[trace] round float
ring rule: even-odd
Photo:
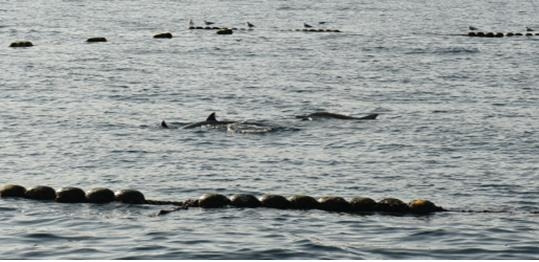
[[[28,190],[22,186],[18,185],[8,184],[9,185],[4,185],[0,191],[0,197],[4,198],[9,197],[25,197],[26,191]]]
[[[387,198],[382,200],[377,203],[377,211],[386,212],[400,213],[404,213],[409,211],[409,206],[402,201],[398,199],[394,198]]]
[[[116,192],[115,195],[115,200],[119,202],[131,204],[144,204],[146,201],[144,196],[140,191],[128,189],[126,190],[121,190]]]
[[[218,194],[203,194],[198,200],[198,205],[203,208],[221,208],[231,204],[231,202],[226,196]]]
[[[81,189],[76,187],[64,187],[56,191],[56,201],[62,203],[77,203],[86,202],[86,196],[85,192]]]
[[[246,194],[235,194],[230,197],[231,205],[236,207],[253,208],[260,207],[261,203],[257,198],[252,195]]]
[[[345,212],[350,211],[351,206],[350,205],[345,199],[341,197],[330,196],[326,196],[318,199],[318,201],[320,205],[320,209],[328,211],[332,211]]]
[[[262,207],[281,209],[286,209],[290,207],[290,201],[289,201],[284,197],[279,195],[275,195],[268,194],[264,195],[260,198],[261,205],[264,206]]]
[[[352,211],[357,212],[368,212],[376,210],[377,205],[376,201],[370,198],[366,197],[355,197],[350,201],[351,209]]]
[[[115,200],[115,197],[114,192],[109,189],[105,188],[94,188],[87,192],[86,197],[88,202],[92,203],[96,203],[100,204],[109,203]]]
[[[319,204],[317,200],[312,197],[303,195],[295,195],[293,196],[292,196],[288,199],[290,203],[290,208],[295,209],[306,209],[304,210],[310,209],[314,209],[319,208]]]
[[[46,186],[37,186],[27,190],[25,196],[27,198],[35,200],[54,200],[56,197],[56,193],[54,189],[50,187]]]

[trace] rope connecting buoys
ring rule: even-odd
[[[342,197],[330,196],[320,197],[318,200],[312,197],[303,195],[294,195],[288,198],[278,195],[265,194],[259,198],[248,194],[236,194],[229,197],[219,194],[205,194],[197,199],[188,199],[184,201],[170,201],[146,200],[143,194],[136,190],[120,190],[115,193],[108,188],[94,188],[85,193],[82,189],[75,187],[64,187],[55,192],[52,187],[42,186],[37,186],[27,190],[19,185],[5,185],[0,190],[0,198],[14,197],[26,198],[38,200],[54,200],[61,203],[94,203],[103,204],[115,201],[128,204],[173,205],[178,207],[172,209],[159,211],[160,215],[192,207],[211,208],[224,208],[228,206],[243,208],[255,208],[262,207],[280,209],[289,209],[304,210],[317,209],[338,212],[364,213],[381,212],[404,214],[408,213],[419,214],[426,214],[446,210],[427,200],[416,199],[407,204],[397,198],[385,198],[377,203],[373,199],[362,197],[355,197],[349,202]]]
[[[104,37],[92,37],[94,38],[90,38],[85,41],[88,43],[92,43],[107,42],[107,39]]]
[[[170,39],[174,36],[170,33],[169,32],[165,33],[160,33],[153,36],[153,38],[164,39]]]
[[[14,42],[10,44],[10,47],[14,48],[27,47],[32,47],[33,45],[33,43],[29,41],[16,41],[18,42]]]

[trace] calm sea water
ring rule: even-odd
[[[14,183],[23,185],[76,186],[86,189],[101,186],[113,189],[136,188],[152,199],[181,200],[210,192],[225,193],[335,195],[344,197],[367,196],[378,200],[390,196],[406,201],[424,197],[446,208],[501,211],[497,213],[441,213],[426,217],[340,214],[321,211],[286,211],[263,209],[188,210],[155,217],[161,207],[145,206],[40,203],[27,200],[0,199],[0,258],[11,259],[428,259],[539,259],[539,83],[539,37],[490,39],[462,37],[470,25],[494,32],[523,32],[526,26],[539,28],[538,1],[423,1],[328,1],[204,1],[0,0],[0,184]],[[221,119],[257,121],[280,127],[269,133],[247,134],[216,129],[160,129],[161,120],[186,123],[204,120],[213,111]],[[379,112],[377,121],[298,121],[294,116],[321,110],[358,116]],[[256,25],[256,30],[223,36],[211,31],[187,31],[189,18],[200,26],[205,19],[223,26],[245,27],[247,20]],[[316,25],[324,20],[323,28],[339,28],[343,33],[305,33],[279,30],[302,28],[304,22]],[[15,40],[31,40],[35,47],[16,50],[7,46]],[[154,40],[154,33],[173,32],[174,39]],[[86,38],[104,36],[108,43],[85,44]]]

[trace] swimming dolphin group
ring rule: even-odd
[[[209,127],[214,128],[227,127],[232,124],[243,124],[261,127],[265,125],[258,123],[253,123],[234,121],[223,121],[217,120],[215,111],[207,117],[205,121],[198,122],[187,124],[182,127],[184,129],[190,129],[200,127]],[[308,120],[329,119],[352,120],[375,120],[379,114],[370,114],[366,116],[360,117],[356,117],[333,113],[327,112],[317,112],[306,115],[299,115],[295,117],[304,120]],[[162,128],[171,128],[164,120],[160,123]]]

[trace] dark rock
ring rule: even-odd
[[[255,197],[253,195],[245,194],[235,194],[230,197],[231,205],[237,207],[253,208],[260,207],[261,205],[260,201]]]
[[[33,43],[29,41],[16,41],[18,42],[14,42],[10,44],[10,47],[16,48],[23,47],[32,47],[33,45]]]
[[[290,201],[288,201],[285,197],[278,195],[264,195],[260,198],[261,204],[263,207],[281,209],[286,209],[290,207]]]
[[[168,33],[163,33],[157,34],[152,37],[156,38],[160,38],[169,39],[173,37],[171,33],[167,32]]]
[[[508,37],[514,36],[514,33],[510,32],[508,32],[508,34],[507,32],[505,36]]]
[[[477,32],[470,32],[469,31],[468,36],[473,37],[477,36],[476,33]]]
[[[63,187],[56,192],[56,202],[65,203],[77,203],[86,202],[86,195],[84,191],[82,189],[74,187]]]
[[[495,34],[495,37],[500,37],[498,38],[503,37],[504,37],[504,34],[500,32],[499,32]]]
[[[115,197],[114,192],[109,189],[105,188],[94,188],[87,192],[86,197],[88,202],[93,203],[97,203],[101,204],[105,203],[109,203],[115,200]]]
[[[493,32],[489,32],[485,34],[485,37],[495,37],[495,34]]]
[[[320,208],[327,211],[331,211],[344,212],[350,211],[351,206],[350,205],[345,199],[341,197],[330,196],[326,196],[318,199],[319,205],[320,203]]]
[[[477,35],[479,37],[485,37],[485,33],[483,32],[477,32],[476,36]]]
[[[231,202],[226,196],[218,194],[204,194],[199,198],[198,203],[200,207],[205,208],[221,208],[231,204]]]
[[[35,200],[54,200],[56,197],[56,193],[54,189],[50,187],[46,186],[37,186],[27,190],[26,195],[25,193],[26,198],[32,199]]]
[[[531,33],[526,33],[526,36],[533,36],[535,34]]]
[[[409,206],[402,201],[398,199],[392,198],[387,198],[382,200],[377,203],[377,211],[385,212],[400,213],[404,213],[409,211]]]
[[[319,203],[313,197],[302,195],[293,195],[295,196],[291,196],[288,200],[290,201],[290,207],[293,209],[315,209],[319,208]]]
[[[523,36],[523,34],[521,33],[516,33],[513,35],[518,36]]]
[[[146,201],[144,196],[140,191],[127,189],[129,190],[122,190],[118,191],[115,193],[115,197],[116,201],[124,203],[133,204],[144,204]]]
[[[9,197],[25,197],[26,191],[26,190],[23,186],[10,184],[3,186],[0,190],[0,197],[4,198]]]
[[[376,208],[377,204],[373,199],[364,197],[355,197],[357,198],[353,198],[350,202],[351,208],[352,211],[357,212],[367,212],[374,211]]]

